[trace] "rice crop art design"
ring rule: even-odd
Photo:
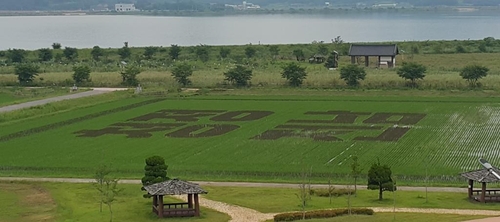
[[[304,113],[306,119],[291,119],[282,124],[250,138],[254,140],[276,140],[293,137],[304,138],[310,138],[315,141],[346,141],[345,137],[340,139],[339,135],[356,134],[350,139],[358,141],[371,141],[392,142],[397,141],[401,138],[416,124],[425,117],[425,114],[417,113],[358,112],[344,111],[311,111]],[[237,123],[260,120],[275,113],[271,111],[237,111],[215,110],[168,110],[158,111],[134,118],[122,123],[116,123],[101,129],[93,130],[82,130],[74,133],[79,137],[98,137],[108,135],[124,135],[128,138],[151,138],[155,132],[164,132],[166,137],[177,138],[198,138],[211,137],[223,135],[238,129],[242,126]],[[209,118],[210,123],[199,124],[201,118]]]

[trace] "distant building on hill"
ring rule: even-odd
[[[258,5],[248,2],[244,1],[243,0],[242,5],[235,5],[225,4],[225,7],[227,7],[239,10],[255,9],[259,9],[261,8],[260,5]]]
[[[136,9],[134,4],[123,4],[119,3],[121,4],[115,4],[115,11],[120,12],[126,12],[137,11],[137,9]]]

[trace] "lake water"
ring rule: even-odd
[[[395,14],[383,14],[348,14],[335,16],[309,15],[264,15],[213,17],[164,17],[115,15],[117,16],[38,16],[0,17],[0,49],[16,48],[33,49],[48,47],[54,42],[58,42],[65,46],[88,48],[98,45],[102,47],[121,47],[126,40],[130,46],[168,46],[172,44],[187,45],[209,44],[207,45],[261,44],[309,43],[315,40],[329,42],[336,36],[341,36],[346,42],[363,42],[417,40],[452,40],[481,39],[488,36],[500,38],[500,12],[496,15],[477,15],[462,13],[443,15],[428,14],[422,15],[415,14],[409,15],[401,13]]]

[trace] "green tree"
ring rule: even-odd
[[[358,157],[356,156],[352,156],[352,162],[350,168],[351,166],[351,175],[354,179],[355,196],[356,194],[357,196],[357,180],[360,176],[362,172],[362,170],[358,161]]]
[[[62,47],[63,46],[59,43],[53,43],[52,46],[53,49],[58,50],[56,49],[61,49]]]
[[[348,86],[358,86],[359,84],[359,80],[364,80],[366,76],[366,73],[364,67],[359,66],[355,64],[350,64],[340,69],[340,78],[344,80]]]
[[[181,47],[177,45],[171,45],[169,52],[169,56],[174,60],[178,59],[181,51]]]
[[[207,62],[209,59],[209,47],[205,45],[199,45],[195,47],[195,52],[198,58],[199,59],[204,62]]]
[[[224,73],[225,79],[226,80],[239,87],[246,86],[248,86],[253,74],[251,69],[245,67],[240,65],[237,65],[237,66]]]
[[[245,49],[245,54],[247,58],[251,58],[255,56],[254,55],[256,54],[256,49],[254,47],[248,46]]]
[[[95,183],[94,181],[93,185],[99,192],[100,198],[100,212],[102,212],[102,208],[104,203],[104,197],[103,193],[105,186],[105,182],[108,178],[108,176],[111,172],[107,165],[103,164],[97,168],[95,172],[94,177]]]
[[[223,59],[227,58],[230,54],[231,53],[231,49],[230,48],[222,47],[221,46],[219,53],[220,57]]]
[[[141,73],[141,70],[137,67],[130,65],[131,66],[126,66],[124,71],[121,72],[122,80],[122,84],[128,86],[135,86],[139,84],[139,82],[136,77],[137,77],[137,75]]]
[[[149,59],[153,59],[152,58],[157,51],[158,51],[158,47],[155,47],[151,46],[149,47],[145,47],[145,50],[143,54],[145,58],[149,60]]]
[[[39,60],[43,62],[52,60],[53,56],[52,50],[48,48],[43,48],[38,50],[38,54]]]
[[[418,86],[417,85],[416,80],[425,78],[426,67],[423,65],[417,63],[411,62],[404,62],[402,66],[397,70],[397,74],[401,77],[407,80],[410,80],[409,86],[414,87]]]
[[[288,80],[290,86],[298,87],[298,86],[302,85],[303,80],[306,79],[307,74],[305,70],[307,69],[304,67],[302,67],[295,63],[290,63],[288,64],[282,68],[282,77]]]
[[[144,171],[144,176],[141,180],[143,185],[142,190],[145,190],[144,187],[150,185],[162,182],[168,180],[169,178],[167,175],[167,170],[168,166],[165,163],[165,161],[163,157],[157,156],[148,157],[145,161],[146,164],[144,168],[145,172]],[[146,198],[148,198],[151,196],[148,194],[142,195]]]
[[[487,50],[488,52],[487,47],[485,43],[480,43],[479,47],[478,45],[478,50],[483,53],[487,52]]]
[[[302,49],[295,49],[294,51],[293,49],[293,54],[296,58],[297,61],[304,61],[305,59],[305,55]]]
[[[392,179],[392,172],[389,166],[385,165],[381,165],[379,161],[378,162],[373,164],[369,170],[368,173],[368,184],[367,188],[371,190],[378,190],[379,192],[379,200],[383,200],[383,192],[386,191],[395,191],[396,187]]]
[[[103,49],[98,46],[94,46],[91,51],[91,55],[94,61],[99,61],[101,56],[105,55],[104,54],[104,53]]]
[[[90,82],[90,76],[91,70],[89,66],[85,65],[80,65],[78,66],[74,66],[73,69],[74,72],[72,77],[76,84],[80,84],[84,82]]]
[[[486,67],[479,65],[468,65],[463,68],[460,72],[460,76],[468,82],[470,86],[474,87],[479,85],[479,84],[478,80],[482,78],[487,76],[489,69]]]
[[[38,75],[40,71],[39,67],[33,64],[17,64],[15,67],[15,73],[17,76],[18,80],[21,85],[27,85],[33,82],[34,78]]]
[[[273,57],[273,59],[277,59],[276,58],[279,54],[280,50],[278,46],[276,45],[272,45],[269,47],[269,51],[270,53]]]
[[[7,52],[7,57],[10,62],[15,63],[21,63],[25,61],[25,59],[26,51],[22,49],[9,49]]]
[[[65,48],[63,51],[64,57],[68,60],[73,61],[77,59],[78,57],[78,50],[76,48],[66,47]]]
[[[103,203],[107,205],[110,213],[110,222],[114,221],[113,220],[113,213],[112,206],[114,202],[116,199],[115,197],[120,194],[123,190],[118,188],[117,185],[119,181],[119,179],[115,179],[107,178],[104,181],[104,186],[102,190],[100,190],[103,200],[102,198]]]
[[[322,55],[327,55],[329,54],[329,50],[327,46],[324,44],[319,44],[318,49],[318,53]]]
[[[128,46],[128,44],[126,41],[125,44],[122,48],[121,47],[118,51],[118,55],[119,55],[121,60],[125,60],[129,58],[130,58],[131,54],[132,54],[131,50]]]
[[[459,53],[466,53],[467,51],[462,45],[458,45],[457,47],[456,45],[456,52]]]
[[[176,81],[184,86],[190,85],[191,84],[191,80],[189,78],[192,74],[193,73],[192,66],[186,63],[179,63],[181,64],[177,64],[172,71],[172,75]]]

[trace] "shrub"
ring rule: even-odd
[[[19,83],[22,85],[27,85],[33,82],[33,81],[40,71],[39,67],[35,65],[31,64],[27,63],[29,64],[19,64],[15,66],[15,74],[17,75]]]
[[[254,55],[256,54],[256,49],[250,46],[247,46],[245,49],[245,54],[247,58],[251,58],[255,56]]]
[[[90,67],[89,67],[85,65],[80,65],[82,66],[74,66],[73,69],[74,72],[72,77],[76,84],[80,84],[83,82],[90,82],[90,74],[91,70]]]
[[[124,71],[121,72],[122,80],[122,84],[126,85],[127,86],[135,86],[139,83],[136,77],[137,75],[141,73],[141,71],[138,67],[132,66],[127,66]]]
[[[351,195],[355,195],[355,191],[351,189],[332,189],[329,193],[329,190],[327,189],[312,189],[311,191],[311,195],[317,196],[320,197],[330,197],[330,193],[331,195],[332,196],[337,197],[345,195],[349,195],[349,191]]]
[[[252,70],[240,65],[237,65],[236,67],[224,73],[225,79],[225,80],[230,82],[235,85],[240,87],[243,86],[247,86],[249,82],[252,77]]]
[[[340,69],[340,78],[344,80],[348,86],[358,86],[359,84],[359,80],[364,80],[366,76],[366,73],[363,67],[361,67],[355,64],[350,64]]]
[[[78,49],[70,47],[65,47],[65,50],[64,48],[63,53],[66,58],[66,59],[71,60],[71,61],[76,59],[78,56]]]
[[[193,71],[191,65],[190,65],[186,63],[181,63],[177,65],[176,65],[172,71],[172,75],[176,81],[184,86],[190,85],[191,84],[191,80],[187,79],[192,75]]]
[[[339,216],[348,215],[350,210],[346,209],[334,209],[332,210],[321,210],[311,211],[305,212],[305,219],[324,218],[330,218]],[[274,220],[275,222],[286,221],[291,221],[300,220],[304,217],[303,212],[293,212],[291,213],[286,213],[278,214],[274,216]],[[373,215],[374,211],[372,209],[362,208],[353,208],[355,209],[351,209],[351,214],[366,215]]]
[[[61,49],[62,45],[59,43],[53,43],[52,46],[53,49]]]
[[[295,63],[289,63],[289,64],[283,67],[282,76],[282,77],[287,79],[289,83],[290,86],[294,86],[296,87],[302,85],[303,80],[306,78],[307,74],[305,70],[307,68],[303,67],[302,67]]]
[[[478,86],[478,80],[486,76],[489,70],[488,68],[480,65],[468,65],[461,70],[460,75],[462,78],[466,80],[469,84],[469,85],[473,87]]]
[[[418,79],[422,79],[425,77],[426,67],[423,65],[417,63],[411,62],[408,63],[404,62],[402,66],[398,69],[397,73],[400,77],[411,81],[408,85],[412,87],[416,87],[417,85],[416,80]]]
[[[466,53],[467,52],[465,48],[463,46],[459,45],[457,46],[456,47],[456,52],[459,53]]]

